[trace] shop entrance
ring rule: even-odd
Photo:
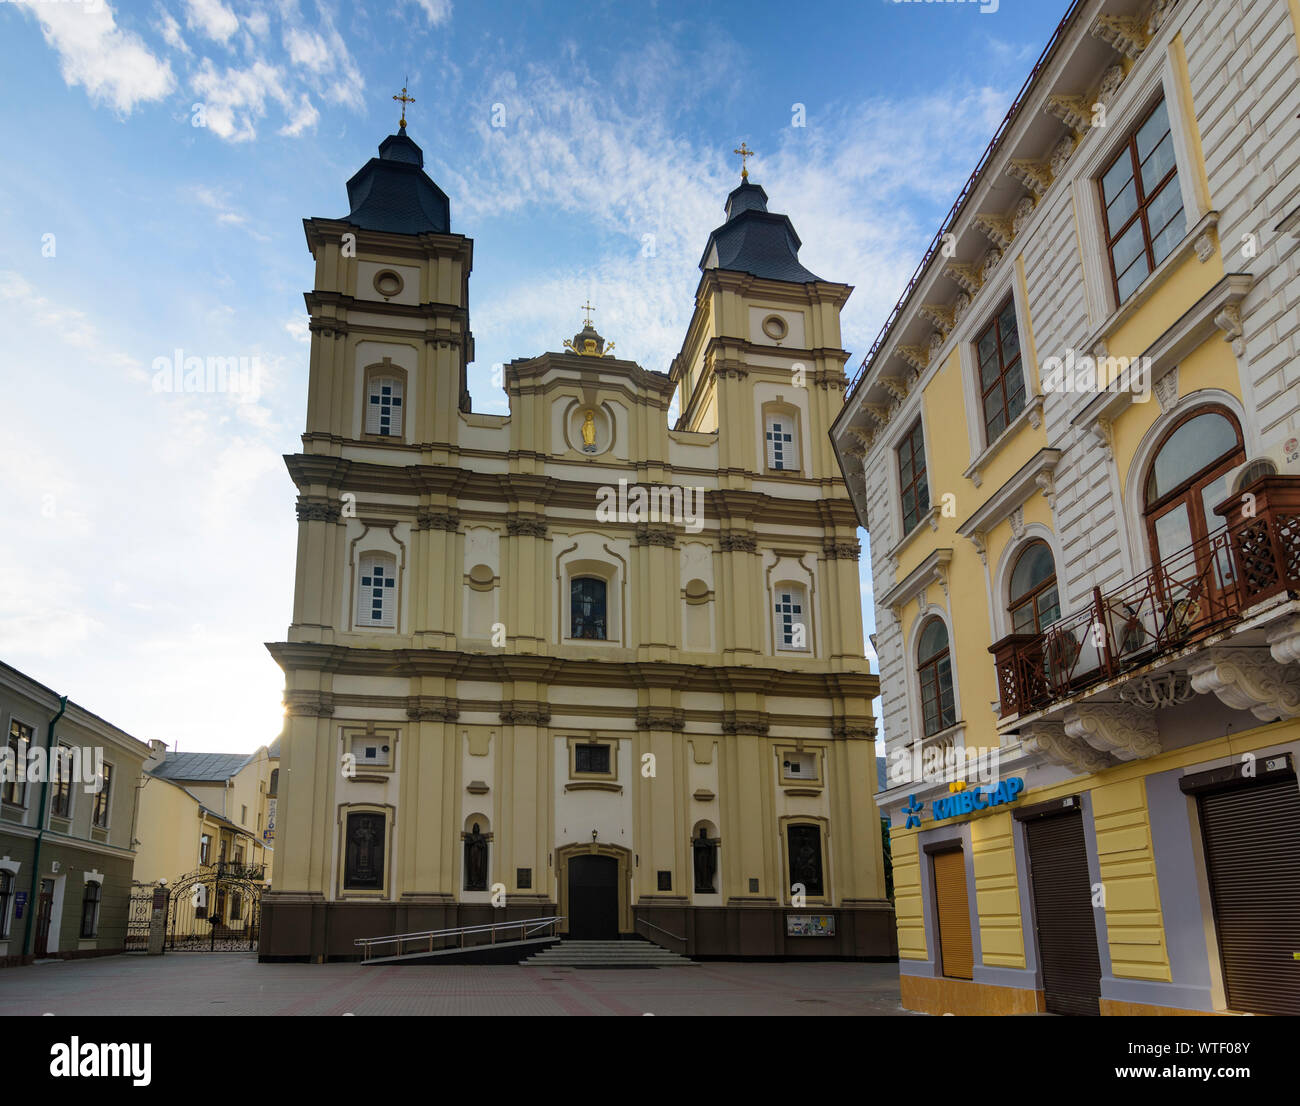
[[[1287,774],[1283,779],[1198,795],[1207,871],[1228,1006],[1231,1010],[1269,1015],[1297,1015],[1300,1009],[1300,914],[1300,794],[1294,774]]]
[[[970,921],[968,892],[963,850],[959,847],[935,853],[932,858],[936,911],[939,935],[940,973],[948,978],[971,979],[973,974],[973,947]]]
[[[1024,820],[1028,844],[1030,879],[1047,1012],[1065,1015],[1099,1015],[1101,972],[1082,817],[1078,809],[1067,812],[1056,812]]]

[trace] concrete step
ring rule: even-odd
[[[566,966],[575,967],[657,967],[694,966],[694,962],[659,946],[642,940],[618,941],[582,941],[564,940],[525,960],[521,963],[542,967]]]

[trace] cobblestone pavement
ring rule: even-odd
[[[0,970],[0,1014],[9,1015],[407,1015],[902,1015],[896,963],[755,963],[711,962],[692,967],[644,970],[462,965],[259,964],[252,953],[170,953],[159,958],[136,955],[43,963]]]

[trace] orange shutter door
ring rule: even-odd
[[[954,978],[971,979],[973,974],[973,951],[966,877],[963,852],[959,849],[933,854],[934,885],[938,916],[942,975]]]

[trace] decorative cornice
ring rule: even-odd
[[[947,590],[947,575],[953,552],[952,548],[939,548],[930,553],[911,573],[881,597],[879,605],[888,609],[900,608],[915,597],[931,583],[938,582]]]
[[[290,716],[329,717],[334,713],[333,695],[316,691],[286,691],[284,698],[285,713]]]
[[[341,521],[341,507],[339,503],[325,498],[299,495],[296,501],[296,513],[298,522],[312,521],[335,522]]]
[[[944,274],[970,295],[974,296],[982,285],[983,280],[977,268],[973,265],[963,262],[949,261],[943,270]]]
[[[417,511],[417,520],[415,529],[420,530],[436,529],[453,532],[459,530],[460,516],[456,511],[444,508],[420,507]]]
[[[1035,197],[1043,196],[1053,180],[1048,166],[1044,161],[1025,159],[1010,159],[1004,172],[1026,186]]]
[[[770,726],[767,715],[761,712],[741,711],[726,711],[722,723],[723,732],[729,734],[745,734],[759,736],[767,736]]]
[[[927,347],[912,345],[899,345],[896,349],[897,354],[915,369],[919,371],[924,370],[929,364],[929,351]]]
[[[1189,663],[1188,672],[1193,688],[1200,693],[1212,692],[1226,705],[1237,710],[1248,710],[1262,721],[1268,722],[1300,716],[1300,673],[1293,666],[1279,664],[1267,648],[1210,648]]]
[[[1063,95],[1058,94],[1049,96],[1044,111],[1058,118],[1077,133],[1083,134],[1091,127],[1092,113],[1091,106],[1087,98],[1077,95]]]
[[[951,305],[929,304],[922,304],[917,311],[920,315],[931,320],[945,336],[952,328],[955,323],[955,310]]]
[[[635,541],[637,545],[659,546],[672,548],[676,547],[676,535],[674,530],[670,528],[652,528],[648,526],[638,526],[635,532]]]
[[[824,556],[828,559],[842,559],[859,560],[861,555],[861,545],[855,541],[837,541],[824,544],[823,549]]]
[[[551,717],[551,713],[549,704],[531,703],[512,703],[504,704],[499,714],[500,721],[507,725],[521,725],[544,726],[549,724]]]
[[[1005,250],[1010,246],[1015,236],[1015,232],[1011,219],[1003,215],[988,213],[979,213],[973,217],[973,224],[980,230],[999,248]]]
[[[406,713],[408,718],[415,721],[439,721],[443,722],[456,721],[460,715],[458,700],[437,696],[409,696]]]
[[[838,739],[851,740],[874,740],[877,733],[877,728],[872,721],[837,718],[832,721],[831,730],[834,737]]]
[[[754,553],[757,548],[757,540],[754,534],[742,531],[726,531],[719,536],[719,546],[722,551],[733,552],[731,551]]]
[[[1273,659],[1282,664],[1300,662],[1300,617],[1290,616],[1268,631],[1266,638]]]
[[[1059,177],[1075,148],[1076,143],[1073,136],[1068,134],[1063,136],[1053,149],[1049,157],[1049,166],[1054,177]]]
[[[638,707],[636,713],[636,727],[640,730],[668,730],[678,732],[685,730],[685,715],[683,710],[672,708]]]
[[[969,539],[976,533],[987,534],[999,523],[1010,516],[1015,509],[1022,507],[1035,488],[1049,498],[1055,493],[1051,480],[1062,455],[1061,449],[1042,448],[1011,477],[970,516],[957,527],[958,534]],[[1040,482],[1039,477],[1045,474],[1049,480]]]
[[[523,535],[543,538],[547,536],[548,529],[545,520],[538,518],[519,515],[512,515],[507,518],[507,533],[512,536]]]
[[[1158,731],[1153,712],[1128,704],[1083,704],[1072,709],[1063,720],[1066,735],[1085,742],[1097,751],[1110,754],[1121,761],[1129,761],[1157,755],[1161,750]]]
[[[1063,723],[1044,720],[1039,720],[1021,725],[1019,733],[1022,746],[1028,753],[1041,755],[1050,762],[1070,768],[1080,774],[1098,772],[1112,765],[1111,759],[1088,744],[1066,734]]]
[[[1103,13],[1098,15],[1091,31],[1092,35],[1106,42],[1120,54],[1135,60],[1139,57],[1149,42],[1151,37],[1143,21],[1129,16],[1123,16]]]

